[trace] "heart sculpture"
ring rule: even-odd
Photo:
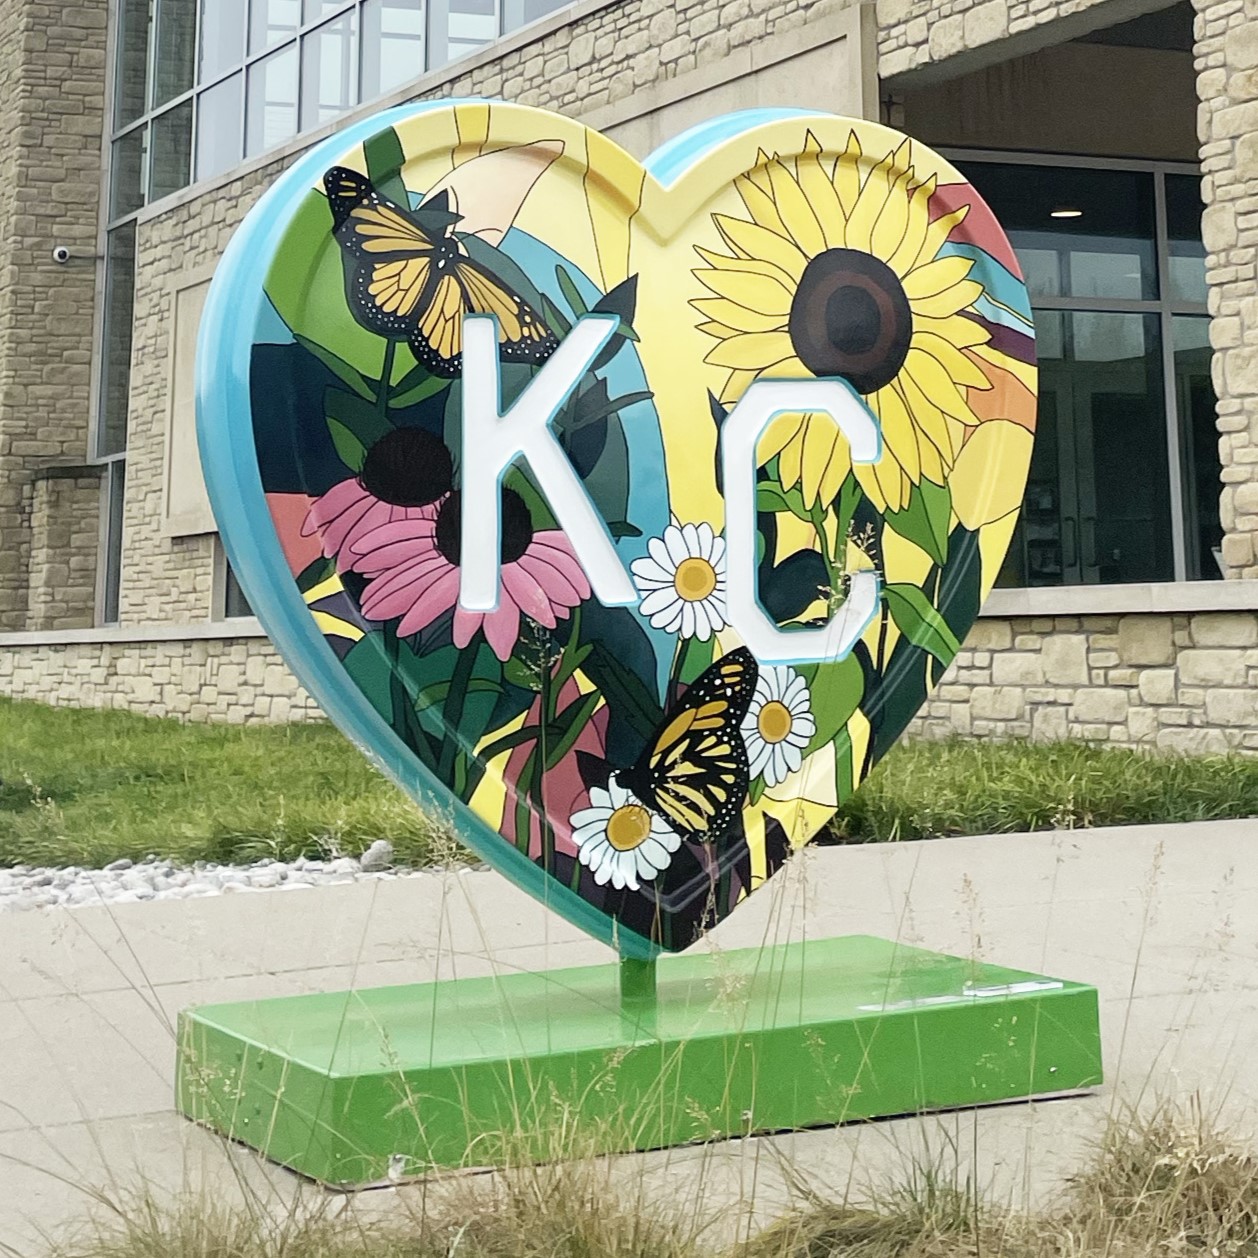
[[[958,650],[1001,564],[1016,522],[1031,453],[1036,391],[1031,312],[1013,253],[990,211],[950,164],[924,146],[873,123],[789,110],[739,113],[699,126],[641,165],[600,134],[549,112],[470,100],[417,105],[381,114],[335,136],[297,161],[252,211],[224,257],[207,302],[199,347],[198,432],[208,486],[230,559],[257,615],[301,681],[349,736],[422,803],[446,813],[482,859],[588,931],[636,957],[685,947],[758,888],[829,820],[904,730]]]

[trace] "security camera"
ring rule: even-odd
[[[67,246],[59,245],[52,249],[52,257],[55,262],[60,265],[66,265],[71,259],[71,251]]]

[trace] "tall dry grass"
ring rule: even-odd
[[[415,1185],[401,1194],[388,1222],[368,1222],[346,1198],[319,1197],[276,1218],[257,1208],[225,1206],[197,1196],[160,1204],[141,1193],[111,1211],[111,1220],[51,1249],[52,1258],[1154,1258],[1255,1258],[1258,1254],[1258,1159],[1242,1142],[1227,1135],[1196,1101],[1181,1109],[1164,1102],[1143,1113],[1126,1112],[1110,1119],[1085,1165],[1049,1209],[1035,1215],[998,1208],[983,1198],[955,1155],[908,1160],[893,1178],[868,1190],[861,1202],[831,1200],[807,1183],[806,1168],[795,1168],[796,1206],[773,1223],[732,1246],[712,1239],[717,1217],[746,1203],[682,1206],[684,1186],[653,1185],[634,1159],[577,1155],[552,1164],[514,1166],[496,1174],[448,1179],[429,1190]]]

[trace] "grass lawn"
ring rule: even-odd
[[[0,865],[35,864],[99,866],[119,857],[235,862],[338,850],[355,854],[376,838],[389,837],[404,863],[423,864],[452,850],[440,826],[427,819],[329,725],[228,727],[193,725],[124,713],[71,710],[0,699]],[[835,819],[834,839],[850,842],[1146,822],[1170,822],[1258,815],[1258,759],[1239,757],[1156,757],[1077,744],[955,742],[906,744],[892,753]]]

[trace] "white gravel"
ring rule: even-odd
[[[321,885],[378,879],[394,876],[392,844],[380,839],[358,858],[343,856],[320,860],[300,858],[290,862],[264,860],[245,866],[198,863],[186,868],[155,857],[139,862],[119,859],[102,869],[19,867],[0,869],[0,912],[68,906],[195,898],[203,896],[269,890],[299,890]]]

